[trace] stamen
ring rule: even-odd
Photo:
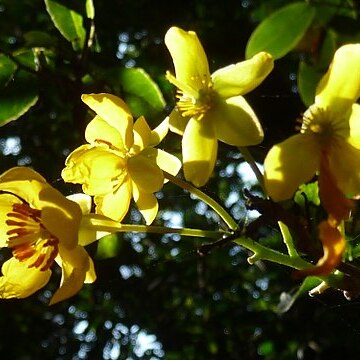
[[[7,219],[4,223],[10,228],[6,233],[8,236],[8,247],[12,249],[13,256],[20,261],[30,260],[29,268],[35,267],[42,271],[48,270],[52,264],[58,253],[58,246],[59,240],[49,232],[41,222],[41,211],[36,209],[31,208],[26,202],[19,204],[13,204],[12,209],[7,215]]]

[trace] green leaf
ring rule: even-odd
[[[311,183],[300,185],[299,190],[295,193],[294,200],[295,202],[302,207],[306,206],[305,205],[305,201],[310,202],[319,207],[320,203],[319,193],[318,182],[316,181]]]
[[[282,314],[286,312],[290,309],[297,299],[305,294],[306,294],[311,290],[317,286],[322,282],[322,280],[316,277],[315,277],[310,276],[305,278],[298,290],[293,295],[285,292],[281,293],[280,297],[280,301],[277,307],[276,311],[278,314]]]
[[[134,116],[137,117],[143,115],[147,118],[151,118],[157,115],[163,111],[166,103],[158,86],[142,68],[123,68],[120,72],[120,81],[125,100],[128,104]]]
[[[315,66],[308,64],[304,61],[301,61],[299,65],[297,80],[297,83],[300,96],[304,104],[308,107],[314,103],[315,94],[317,85],[323,74],[323,73],[318,70]]]
[[[2,126],[13,120],[17,119],[24,114],[37,102],[38,98],[37,80],[36,76],[27,72],[19,69],[15,74],[13,80],[0,90],[0,126]]]
[[[249,58],[261,51],[268,51],[276,60],[282,57],[292,50],[304,35],[315,17],[315,8],[306,2],[297,2],[281,8],[272,14],[262,22],[258,26],[251,35],[246,48],[246,58]]]
[[[68,8],[56,1],[52,0],[45,0],[46,8],[55,26],[60,32],[64,38],[71,42],[74,50],[79,52],[83,47],[85,39],[85,30],[83,26],[83,19],[82,15]]]
[[[24,34],[25,43],[26,42],[26,47],[37,47],[52,48],[56,43],[57,39],[53,36],[52,36],[45,32],[41,31],[29,31]]]
[[[6,86],[8,82],[12,79],[15,72],[17,68],[16,64],[5,55],[1,54],[0,55],[0,87],[2,87]]]
[[[119,236],[115,234],[112,234],[105,236],[98,241],[98,245],[96,254],[96,258],[99,259],[106,259],[115,257],[119,254],[121,247],[121,241],[119,241],[118,237]]]

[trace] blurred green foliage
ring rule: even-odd
[[[15,165],[31,166],[45,176],[53,186],[67,194],[78,191],[79,187],[66,185],[59,178],[67,153],[84,142],[84,131],[90,116],[80,98],[82,93],[111,92],[126,99],[135,116],[143,114],[154,127],[174,106],[174,90],[165,80],[165,71],[172,69],[171,59],[163,43],[164,33],[173,25],[196,31],[206,50],[212,70],[240,61],[248,54],[275,46],[278,59],[273,74],[247,98],[260,118],[266,133],[265,142],[252,150],[257,161],[261,163],[269,146],[295,132],[296,119],[312,101],[317,81],[327,68],[335,49],[343,43],[360,41],[359,4],[354,0],[287,1],[283,0],[229,0],[225,1],[205,0],[169,2],[162,0],[85,1],[35,0],[1,0],[0,5],[0,124],[8,124],[0,128],[1,172]],[[0,357],[4,359],[217,359],[326,359],[353,358],[360,352],[359,301],[347,302],[340,292],[334,290],[315,298],[300,296],[308,288],[291,279],[291,270],[272,264],[260,262],[253,266],[246,264],[247,251],[231,243],[202,256],[196,251],[201,245],[200,239],[181,238],[177,235],[126,234],[104,239],[86,249],[94,256],[98,279],[95,284],[86,286],[76,297],[50,308],[46,304],[61,275],[55,272],[48,288],[27,300],[0,300]],[[252,220],[244,205],[243,187],[259,193],[258,186],[244,178],[240,169],[243,159],[229,147],[221,146],[216,173],[204,190],[219,199],[239,222],[245,224]],[[165,193],[158,193],[162,207],[156,224],[218,229],[220,220],[205,206],[169,184]],[[275,225],[268,222],[266,226],[259,225],[255,232],[258,238],[281,248],[281,239]],[[162,145],[169,151],[180,153],[179,137],[170,134]],[[298,193],[298,211],[309,205]],[[129,214],[129,222],[141,221],[135,211]],[[354,224],[352,243],[357,250],[356,230],[358,226]],[[315,197],[313,187],[303,190],[311,197]],[[8,255],[5,250],[0,256],[3,261]],[[269,38],[272,44],[260,43]]]

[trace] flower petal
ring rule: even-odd
[[[169,128],[169,117],[166,117],[155,129],[151,131],[151,139],[149,145],[150,146],[156,146],[164,139],[168,132]]]
[[[218,102],[215,107],[207,112],[205,120],[210,120],[214,124],[217,138],[227,144],[237,146],[246,146],[258,144],[262,141],[264,134],[260,123],[255,114],[250,106],[242,96],[237,96]]]
[[[172,111],[169,116],[169,126],[171,131],[179,135],[183,135],[184,132],[186,127],[189,120],[189,118],[185,117],[182,116],[180,111],[175,107]]]
[[[101,93],[99,94],[86,94],[82,95],[83,102],[87,105],[94,111],[104,120],[111,126],[118,130],[122,138],[124,146],[128,149],[132,146],[133,142],[133,134],[132,130],[133,124],[133,120],[130,111],[128,107],[123,100],[112,94]]]
[[[128,159],[128,172],[133,182],[135,182],[141,191],[147,193],[153,193],[160,190],[162,188],[164,180],[163,174],[161,170],[155,161],[141,154],[139,155]]]
[[[89,195],[100,195],[112,192],[115,185],[122,182],[124,176],[124,172],[126,161],[116,153],[112,151],[106,146],[100,146],[92,147],[88,145],[83,145],[73,151],[66,160],[66,165],[61,174],[65,182],[78,183],[83,184],[83,191]]]
[[[92,200],[90,196],[86,194],[80,193],[75,193],[77,194],[73,194],[66,196],[66,198],[78,204],[80,207],[83,215],[85,214],[89,214],[91,210],[92,202]]]
[[[195,186],[199,187],[205,185],[212,173],[214,168],[217,154],[217,142],[214,125],[211,121],[204,122],[193,119],[190,119],[183,136],[182,145],[184,172],[186,180],[191,181]]]
[[[360,92],[360,44],[349,44],[341,47],[337,50],[334,56],[333,61],[328,71],[321,80],[316,91],[315,103],[321,107],[321,108],[328,109],[335,115],[342,115],[347,112],[354,102],[359,98]]]
[[[360,150],[355,148],[345,141],[342,141],[339,139],[336,144],[336,145],[331,148],[331,152],[329,157],[330,167],[331,171],[335,178],[338,186],[345,195],[349,197],[352,197],[360,195]]]
[[[19,203],[20,205],[21,201],[21,200],[12,195],[6,194],[1,194],[0,197],[0,223],[5,225],[8,218],[7,214],[11,212],[12,212],[12,208],[13,204]],[[4,225],[0,227],[0,247],[7,247],[8,245],[7,241],[8,241],[9,236],[6,232],[10,229],[8,227]]]
[[[36,267],[29,268],[27,262],[19,262],[16,258],[12,258],[3,263],[2,270],[3,276],[0,277],[0,299],[17,298],[24,298],[31,295],[46,285],[50,278],[51,274],[51,270],[41,271]]]
[[[50,233],[60,240],[61,245],[68,249],[72,249],[77,246],[78,238],[78,231],[82,214],[80,206],[76,203],[64,197],[61,193],[49,186],[49,187],[43,189],[39,195],[40,201],[40,207],[35,207],[41,210],[41,219],[43,224]]]
[[[144,218],[146,222],[147,225],[150,225],[154,220],[158,212],[158,202],[155,196],[155,195],[147,193],[142,192],[137,186],[136,183],[133,183],[133,196],[136,203],[138,209]]]
[[[147,157],[153,158],[156,163],[160,168],[160,169],[169,173],[175,177],[181,168],[182,164],[180,160],[175,156],[171,154],[160,149],[148,149],[147,153],[146,151]]]
[[[52,305],[69,298],[77,293],[82,287],[89,272],[89,281],[94,276],[93,271],[93,266],[92,261],[86,251],[82,246],[78,246],[78,247],[70,251],[60,248],[60,256],[56,259],[62,269],[62,277],[60,287],[54,294],[49,304]]]
[[[167,32],[165,36],[165,43],[172,57],[175,68],[176,76],[176,80],[190,87],[194,90],[197,91],[203,87],[203,82],[210,83],[210,76],[207,58],[203,48],[195,32],[191,31],[185,31],[177,27],[171,27]]]
[[[358,149],[360,149],[360,105],[356,103],[352,105],[352,110],[349,118],[350,136],[348,140],[349,143],[353,146]]]
[[[316,141],[312,136],[297,134],[278,144],[272,147],[265,158],[264,164],[265,174],[264,173],[265,186],[269,196],[276,201],[280,201],[288,199],[292,197],[298,186],[308,181],[314,176],[316,171],[319,167],[320,161],[320,150]]]
[[[86,141],[92,144],[100,140],[107,143],[112,145],[118,149],[124,150],[124,146],[122,136],[115,127],[111,126],[109,123],[104,120],[99,116],[95,116],[90,122],[87,126],[85,132],[85,137]]]
[[[269,53],[261,52],[251,58],[251,59],[227,66],[216,71],[211,75],[214,90],[223,98],[227,98],[246,94],[256,88],[268,75],[272,70],[274,66],[274,62],[272,57]]]
[[[143,116],[140,116],[136,121],[134,125],[133,132],[134,130],[134,143],[132,148],[133,154],[137,154],[143,150],[144,148],[148,147],[149,144],[151,140],[151,130],[148,124]]]
[[[132,194],[131,183],[127,176],[126,178],[119,188],[113,193],[110,193],[103,196],[95,196],[94,200],[96,205],[96,213],[104,215],[116,221],[122,221],[122,220],[128,211]]]

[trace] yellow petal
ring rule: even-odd
[[[93,271],[91,259],[83,247],[80,246],[70,251],[60,248],[60,256],[56,259],[62,269],[62,275],[60,287],[54,294],[49,304],[52,305],[69,298],[77,293],[82,287],[85,281],[87,273]]]
[[[202,46],[195,32],[191,31],[185,31],[177,27],[171,27],[167,32],[165,36],[165,43],[172,57],[175,68],[176,75],[176,79],[180,82],[189,86],[196,92],[203,87],[204,82],[209,83],[210,79],[209,67],[206,55]]]
[[[128,159],[128,169],[129,175],[134,183],[135,182],[141,191],[147,193],[153,193],[160,190],[162,188],[164,180],[163,174],[161,170],[155,161],[140,154],[140,155]]]
[[[207,112],[205,120],[210,120],[214,125],[217,139],[222,141],[227,144],[237,146],[246,146],[258,144],[262,141],[264,134],[260,123],[255,114],[250,106],[242,96],[237,96],[218,102],[214,108]]]
[[[342,115],[347,112],[354,102],[359,98],[360,92],[360,44],[349,44],[341,47],[337,50],[334,56],[333,61],[328,71],[319,84],[316,93],[315,103],[322,108],[331,110],[332,113],[336,115]]]
[[[92,202],[92,200],[90,196],[82,193],[75,193],[77,194],[73,194],[66,196],[66,198],[78,204],[79,205],[83,215],[85,214],[89,214],[91,210]]]
[[[96,196],[94,199],[96,206],[96,213],[104,215],[116,221],[121,221],[124,217],[128,211],[130,205],[131,195],[132,195],[131,182],[126,178],[119,188],[113,193],[108,194],[103,196]]]
[[[118,154],[110,150],[105,146],[101,146],[91,147],[87,145],[83,145],[72,152],[68,157],[66,161],[66,165],[61,174],[65,182],[78,183],[83,184],[83,191],[89,195],[101,195],[113,191],[113,188],[116,183],[121,183],[125,174],[126,166],[126,160],[118,155]]]
[[[51,270],[41,271],[36,268],[28,268],[28,264],[25,262],[20,262],[14,258],[12,258],[3,263],[2,270],[3,276],[0,277],[0,299],[17,298],[24,298],[33,294],[47,284],[51,275]]]
[[[266,157],[264,163],[265,175],[264,173],[265,186],[269,196],[276,201],[280,201],[288,199],[292,197],[294,193],[300,185],[309,181],[314,176],[316,171],[319,167],[320,161],[320,150],[316,141],[312,136],[299,134],[293,136],[271,148]]]
[[[20,203],[21,203],[21,200],[12,195],[6,194],[1,194],[0,197],[0,222],[1,224],[5,224],[8,219],[7,214],[11,212],[13,204]],[[10,229],[8,227],[3,225],[4,226],[0,226],[0,247],[7,247],[7,241],[9,236],[6,232]]]
[[[38,173],[30,168],[26,167],[22,167],[21,166],[17,167],[14,167],[6,171],[2,174],[0,176],[0,183],[13,181],[30,180],[35,180],[41,183],[46,183],[46,180]]]
[[[358,149],[360,149],[360,105],[358,104],[353,104],[352,106],[352,110],[350,114],[349,120],[350,134],[348,141],[351,145]]]
[[[107,226],[109,222],[114,227],[113,221],[103,215],[90,213],[90,214],[83,215],[81,221],[78,234],[78,245],[85,246],[90,244],[106,235],[110,234],[110,232],[102,231],[98,231],[95,225],[102,225]]]
[[[331,148],[331,152],[329,157],[330,167],[331,171],[335,178],[338,186],[344,194],[350,197],[360,195],[360,150],[355,148],[345,141],[338,139],[337,143]]]
[[[269,53],[261,52],[251,58],[251,59],[227,66],[214,72],[211,76],[214,90],[223,98],[227,98],[246,94],[256,88],[268,75],[272,70],[274,66],[274,62],[272,57]]]
[[[124,146],[122,136],[115,127],[111,126],[109,123],[104,120],[99,116],[95,116],[90,122],[87,126],[85,132],[85,137],[86,141],[92,144],[99,140],[107,143],[112,145],[117,148],[124,151]]]
[[[156,163],[160,168],[160,169],[165,171],[173,175],[175,177],[181,168],[182,164],[180,160],[178,158],[171,154],[160,149],[148,149],[153,151],[151,151],[151,153]],[[149,152],[146,153],[150,153],[150,151]]]
[[[128,149],[132,146],[133,142],[133,133],[132,129],[133,125],[133,120],[129,109],[123,100],[112,94],[101,93],[99,94],[88,94],[82,95],[83,102],[87,105],[94,111],[104,120],[111,126],[118,130],[121,135],[124,146]]]
[[[214,168],[217,154],[217,141],[214,126],[211,122],[198,121],[194,119],[190,119],[185,131],[182,142],[182,147],[184,171],[186,180],[191,181],[195,186],[199,187],[205,185],[212,173]]]
[[[77,246],[78,238],[78,231],[82,214],[80,206],[76,203],[68,199],[55,189],[49,187],[44,189],[39,195],[40,199],[40,207],[35,207],[41,210],[41,219],[43,224],[49,232],[57,238],[58,238],[63,247],[68,249],[72,249]]]
[[[134,125],[133,132],[134,130],[134,144],[132,148],[134,153],[136,154],[143,150],[144,148],[148,147],[151,140],[151,130],[144,117],[140,116],[136,121]]]
[[[173,109],[169,116],[169,126],[171,131],[179,135],[183,135],[184,132],[187,124],[189,120],[189,118],[185,117],[183,117],[177,108]]]
[[[156,146],[164,139],[168,132],[169,128],[169,117],[166,117],[155,129],[151,131],[151,139],[149,145],[150,146]]]
[[[154,220],[158,212],[158,202],[155,196],[155,195],[147,193],[142,192],[137,186],[136,183],[133,183],[133,196],[136,203],[138,209],[144,218],[146,222],[147,225],[150,225]]]

